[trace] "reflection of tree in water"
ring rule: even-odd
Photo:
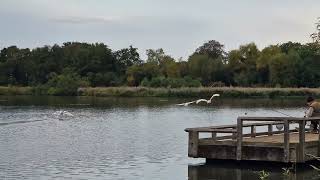
[[[296,172],[285,173],[284,168],[290,168],[290,165],[279,164],[262,162],[256,163],[251,163],[243,162],[239,163],[234,161],[209,161],[211,162],[201,165],[188,165],[188,174],[189,180],[209,180],[207,179],[214,180],[259,180],[259,172],[264,171],[270,173],[267,179],[270,180],[306,180],[306,179],[310,180],[319,178],[318,172],[314,170],[308,165],[299,165],[295,168],[294,168]]]

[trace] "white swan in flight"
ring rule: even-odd
[[[207,104],[211,103],[213,98],[215,97],[219,97],[221,95],[219,94],[213,94],[209,100],[204,99],[200,99],[196,101],[196,104],[199,104],[201,102],[206,102]]]
[[[175,105],[182,106],[187,106],[194,103],[199,104],[201,102],[206,102],[207,104],[211,103],[213,98],[215,97],[219,97],[221,95],[219,94],[213,94],[209,100],[203,99],[199,99],[194,101],[178,104]]]

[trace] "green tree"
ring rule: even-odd
[[[155,63],[160,64],[164,59],[166,55],[165,54],[164,50],[161,48],[159,49],[154,50],[152,49],[148,49],[146,50],[147,60],[148,63]]]
[[[226,52],[224,50],[224,45],[223,45],[219,42],[215,40],[211,40],[207,42],[203,44],[203,45],[196,49],[195,53],[194,54],[206,55],[211,58],[214,59],[220,58],[224,58],[226,56]]]
[[[82,86],[86,86],[90,84],[84,80],[82,80],[80,76],[76,73],[74,72],[70,69],[66,68],[62,73],[62,74],[54,76],[48,81],[47,85],[50,87],[48,91],[48,94],[53,95],[76,95],[78,88]]]
[[[179,66],[172,57],[166,55],[159,65],[161,73],[163,76],[172,78],[176,78],[180,77],[180,71]]]
[[[270,74],[269,70],[270,68],[269,66],[274,55],[275,56],[281,53],[281,48],[277,46],[272,45],[265,48],[261,51],[260,55],[257,60],[256,65],[257,73],[257,78],[258,83],[262,85],[266,85],[269,84],[270,80],[269,81]]]
[[[202,84],[207,85],[214,82],[223,80],[223,72],[224,66],[222,62],[222,59],[218,58],[219,59],[213,59],[211,58],[207,55],[201,55],[195,54],[191,56],[190,55],[188,62],[188,68],[190,72],[190,75],[194,78],[200,78],[202,83]]]
[[[228,65],[232,74],[233,80],[236,85],[243,86],[250,86],[257,83],[257,79],[256,62],[259,57],[260,53],[260,52],[257,47],[254,43],[250,43],[250,44],[240,46],[239,50],[233,50],[229,53],[228,60],[229,64]]]
[[[125,48],[117,51],[113,53],[113,55],[115,58],[120,67],[119,67],[121,72],[125,72],[127,68],[133,65],[138,65],[142,63],[142,60],[141,60],[138,52],[137,51],[138,49],[131,46],[129,48]]]
[[[285,87],[295,87],[299,86],[300,70],[302,68],[301,59],[297,52],[293,50],[290,50],[288,54],[282,53],[275,55],[272,59],[270,63],[270,79],[272,84],[275,85]]]

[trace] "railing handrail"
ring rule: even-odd
[[[320,121],[320,117],[311,117],[307,118],[303,117],[251,117],[241,116],[237,118],[240,119],[243,121],[286,121],[284,120],[293,121],[305,121],[316,120]]]
[[[284,124],[284,121],[287,120],[290,122],[295,121],[298,123],[300,121],[308,121],[315,120],[320,121],[320,117],[300,118],[302,117],[241,117],[241,116],[237,118],[240,119],[243,121],[268,121],[266,122],[248,123],[244,123],[242,126],[242,127],[259,126],[275,125],[280,124]],[[227,129],[232,128],[236,129],[237,125],[238,124],[232,124],[234,125],[229,125],[213,126],[205,127],[187,128],[185,130],[186,132],[193,131],[197,131],[203,129],[203,128],[208,129],[208,128],[213,129]]]
[[[195,132],[206,133],[204,132],[213,133],[213,132],[220,133],[237,133],[237,130],[235,129],[218,129],[204,128],[200,128],[196,130],[195,131]]]
[[[193,131],[197,131],[203,129],[229,129],[231,128],[236,129],[237,125],[238,124],[234,124],[232,125],[228,125],[214,126],[204,127],[188,128],[185,129],[186,132]],[[260,122],[256,123],[249,123],[243,124],[243,127],[260,126],[274,125],[283,124],[283,122]]]

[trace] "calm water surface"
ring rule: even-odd
[[[180,180],[184,179],[258,179],[258,169],[231,164],[206,164],[204,159],[192,159],[187,157],[187,134],[184,129],[190,127],[227,124],[234,124],[238,116],[243,116],[245,112],[250,116],[284,116],[274,111],[275,109],[293,116],[303,116],[304,108],[304,99],[282,100],[272,100],[255,99],[247,100],[217,100],[213,105],[197,105],[186,107],[179,107],[173,104],[184,102],[189,99],[145,98],[106,98],[80,97],[62,97],[0,96],[0,179],[135,179],[159,179],[163,180],[170,179]],[[67,110],[76,116],[66,120],[59,120],[51,114],[59,110]],[[302,177],[306,179],[317,177],[317,173],[307,168],[306,170],[301,170],[295,179]],[[271,173],[270,179],[286,179],[282,175],[281,167],[269,169],[263,166]]]

